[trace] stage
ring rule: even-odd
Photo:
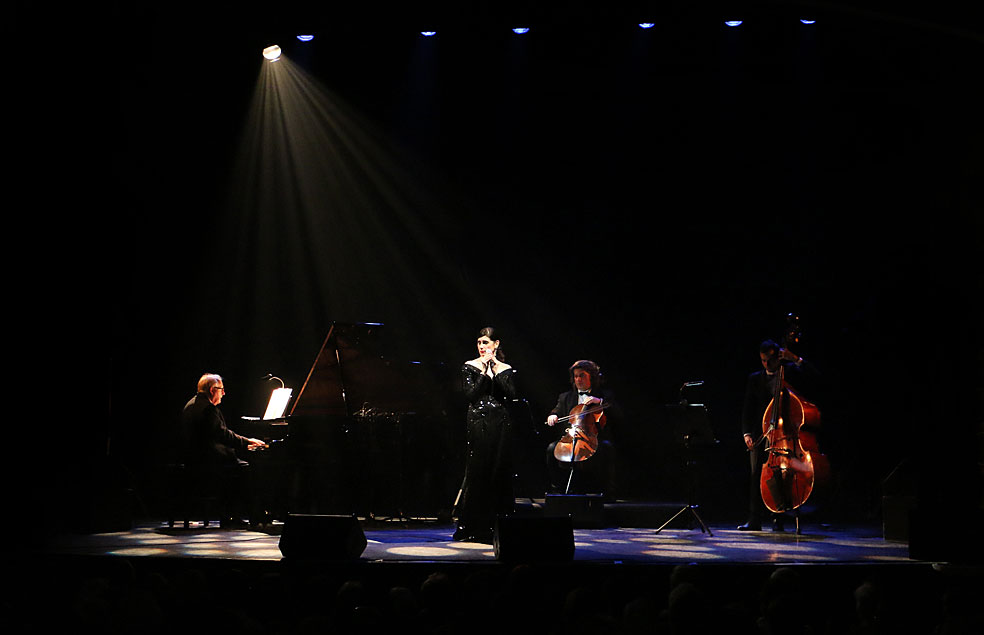
[[[702,563],[731,564],[906,564],[912,566],[925,566],[931,563],[909,560],[907,543],[883,540],[879,527],[835,527],[806,525],[798,536],[794,531],[774,532],[768,529],[757,532],[741,532],[732,527],[710,527],[710,537],[700,529],[667,528],[657,533],[655,528],[618,527],[574,530],[574,561],[583,563],[656,565]],[[197,520],[187,529],[180,527],[170,528],[163,522],[139,524],[129,531],[84,535],[59,536],[51,545],[51,553],[68,555],[275,561],[283,559],[278,545],[283,524],[277,522],[264,532],[245,529],[220,529],[216,520],[206,528]],[[362,526],[368,543],[359,560],[368,563],[404,562],[453,563],[495,562],[496,558],[492,544],[452,541],[453,526],[416,521],[363,521]]]
[[[689,632],[760,633],[764,620],[783,619],[788,598],[807,599],[811,610],[799,619],[817,633],[842,633],[874,620],[921,633],[956,619],[980,619],[977,598],[981,589],[980,567],[911,559],[907,542],[884,539],[881,526],[802,523],[801,532],[740,532],[732,525],[710,524],[706,533],[685,513],[666,526],[574,527],[572,560],[499,559],[492,544],[452,541],[452,524],[435,520],[335,517],[365,536],[365,549],[356,555],[331,559],[283,557],[279,546],[286,524],[276,521],[257,530],[220,528],[218,522],[169,525],[164,519],[141,519],[125,530],[101,533],[64,533],[53,537],[25,570],[11,603],[14,623],[27,627],[94,625],[108,632],[163,632],[177,628],[207,630],[229,627],[253,633],[336,632],[407,630],[411,632],[568,632],[647,633],[680,632],[670,625],[685,618]],[[648,511],[669,520],[673,508],[658,504]],[[590,597],[588,605],[571,608]]]

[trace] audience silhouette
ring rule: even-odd
[[[494,563],[476,567],[435,566],[431,569],[375,567],[365,562],[336,567],[283,568],[258,571],[247,563],[219,564],[102,558],[97,561],[40,562],[24,568],[18,584],[4,598],[5,623],[19,632],[47,628],[85,629],[103,633],[232,632],[248,635],[394,632],[427,634],[496,633],[651,635],[722,632],[763,635],[783,633],[870,635],[894,632],[917,632],[944,635],[984,632],[980,570],[948,574],[928,566],[876,572],[851,583],[836,567],[771,567],[682,565],[673,567],[584,567],[564,565]]]

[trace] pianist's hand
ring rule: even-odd
[[[268,449],[270,446],[261,440],[253,438],[247,438],[248,450],[251,451],[262,449]]]

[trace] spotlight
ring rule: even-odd
[[[297,35],[297,39],[302,42],[308,42],[314,39],[314,35]]]
[[[725,25],[729,27],[735,27],[739,26],[744,22],[741,20],[727,20],[726,22],[725,20]]]
[[[654,28],[655,24],[651,22],[643,22],[638,24],[638,26],[643,29],[649,29]]]
[[[421,31],[420,34],[425,37],[430,37],[436,35],[436,31]]]
[[[810,25],[815,24],[816,21],[811,19],[801,19],[800,22],[805,25]]]
[[[276,61],[280,57],[282,52],[280,47],[277,45],[273,45],[263,49],[262,53],[264,58],[270,61]]]
[[[527,27],[517,27],[512,29],[512,32],[516,34],[523,34],[528,33],[530,29]]]

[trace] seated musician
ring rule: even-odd
[[[602,386],[602,376],[599,366],[591,360],[578,360],[569,369],[571,389],[560,394],[545,423],[551,427],[558,426],[566,431],[571,422],[563,420],[579,405],[585,406],[584,410],[594,410],[601,407],[605,418],[605,425],[599,429],[597,450],[589,458],[575,463],[558,460],[554,454],[560,439],[549,444],[546,451],[547,469],[550,493],[602,493],[608,498],[613,498],[615,491],[615,459],[612,441],[612,424],[620,418],[621,412],[615,401],[612,391]],[[574,473],[571,472],[572,465],[576,465]]]
[[[198,380],[196,395],[189,400],[182,411],[181,424],[184,443],[185,462],[202,482],[195,484],[203,490],[214,494],[220,499],[222,525],[234,527],[242,522],[240,517],[248,508],[246,493],[248,463],[240,458],[236,453],[268,447],[262,440],[242,436],[228,429],[222,412],[218,407],[226,393],[222,377],[208,372]]]

